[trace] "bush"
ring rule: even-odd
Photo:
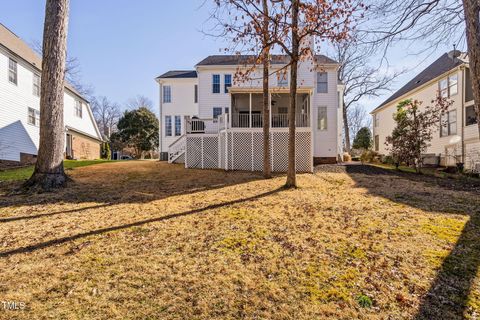
[[[383,164],[394,165],[395,163],[394,159],[391,155],[387,155],[387,156],[382,157],[381,161]]]
[[[101,157],[102,159],[111,160],[111,153],[110,146],[108,142],[103,142],[101,145]]]
[[[352,158],[349,153],[345,152],[343,155],[343,160],[344,162],[348,162],[352,161]]]
[[[362,154],[360,158],[361,161],[364,162],[374,162],[378,161],[379,155],[377,152],[370,150],[365,150]]]

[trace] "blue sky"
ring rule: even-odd
[[[154,78],[164,72],[174,69],[192,69],[194,65],[206,56],[212,54],[219,54],[219,50],[227,45],[221,40],[204,36],[201,31],[207,20],[209,8],[202,5],[204,0],[178,0],[174,1],[160,0],[70,0],[70,20],[68,40],[68,50],[70,55],[77,58],[80,64],[83,82],[93,86],[96,95],[103,95],[116,102],[123,104],[130,98],[140,94],[150,98],[158,109],[158,91]],[[34,0],[3,1],[0,13],[0,21],[28,43],[42,40],[44,12],[44,1]],[[418,66],[410,72],[399,79],[392,89],[396,89],[443,53],[442,48],[435,53],[426,57],[409,56],[404,49],[395,50],[389,54],[390,62],[397,68]],[[390,95],[386,94],[378,98],[362,101],[368,111]],[[205,0],[207,4],[214,1]]]

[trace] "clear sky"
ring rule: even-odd
[[[211,4],[211,0],[70,0],[70,17],[68,41],[68,50],[70,55],[77,58],[80,64],[83,83],[93,86],[96,95],[103,95],[116,102],[123,104],[130,98],[140,94],[149,97],[155,104],[158,109],[158,90],[154,78],[166,71],[176,69],[192,69],[197,62],[211,54],[219,54],[219,50],[227,45],[220,39],[208,38],[201,32],[208,18],[209,7],[203,3]],[[0,13],[0,21],[28,43],[42,40],[45,1],[41,0],[2,1]],[[408,56],[406,49],[398,49],[389,54],[390,62],[393,66],[400,69],[405,66],[416,68],[398,80],[392,89],[397,89],[444,52],[441,48],[435,53],[426,57]],[[390,95],[386,94],[380,97],[363,102],[367,110],[371,110]],[[446,51],[452,48],[442,48]]]

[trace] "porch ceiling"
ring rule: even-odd
[[[233,94],[238,93],[257,93],[261,94],[263,93],[263,89],[258,87],[230,87],[229,89],[229,93]],[[270,88],[270,93],[283,93],[287,94],[290,92],[289,88],[285,88],[273,87],[274,88]],[[313,88],[297,88],[297,93],[300,94],[304,93],[309,94],[313,93]]]

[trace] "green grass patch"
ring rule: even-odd
[[[425,233],[432,235],[438,238],[446,241],[450,243],[455,243],[462,232],[465,222],[461,220],[454,218],[435,218],[437,219],[425,222],[421,225],[421,230]]]
[[[0,171],[0,181],[19,181],[28,179],[33,173],[34,165],[25,167],[13,169],[8,169],[4,171]],[[75,168],[80,167],[103,163],[108,162],[113,162],[108,160],[64,160],[64,166],[66,170],[71,170]]]

